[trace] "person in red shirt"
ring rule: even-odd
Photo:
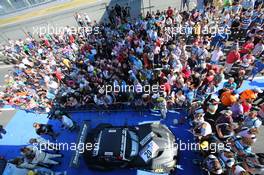
[[[173,16],[173,10],[169,5],[167,12],[167,17],[172,18]]]
[[[246,100],[242,102],[242,105],[244,113],[246,113],[250,111],[252,107],[251,101],[250,100]]]
[[[242,46],[242,48],[240,52],[242,55],[242,56],[250,52],[254,49],[254,42],[253,44],[254,39],[252,38],[251,38],[245,42]]]
[[[189,66],[185,66],[185,68],[184,66],[182,70],[183,76],[186,80],[187,79],[191,76],[191,70]]]
[[[46,47],[51,48],[51,45],[48,39],[44,39],[44,43]]]
[[[239,49],[236,45],[234,48],[234,49],[229,52],[226,59],[225,66],[225,72],[228,73],[230,72],[234,63],[238,60],[240,60],[240,56]]]
[[[73,36],[74,35],[69,35],[69,40],[71,44],[75,42],[75,40]]]
[[[85,46],[84,44],[82,48],[81,46],[81,53],[84,54],[91,51],[92,47],[91,45],[87,44],[85,44]]]
[[[164,92],[167,94],[165,95],[169,95],[171,92],[171,86],[169,82],[167,82],[163,85],[164,87]]]
[[[62,81],[63,75],[59,70],[56,70],[54,73],[55,77],[60,81]]]
[[[207,75],[206,76],[206,77],[203,82],[203,85],[207,85],[208,86],[214,79],[215,74],[214,70],[209,70]]]

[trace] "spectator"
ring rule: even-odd
[[[262,104],[261,103],[260,108],[258,112],[258,118],[263,121],[262,122],[264,122],[264,104]],[[263,123],[263,124],[264,124],[264,123]]]
[[[226,81],[223,85],[223,89],[219,90],[219,95],[221,98],[222,93],[226,91],[232,91],[236,90],[237,86],[237,83],[236,85],[235,81],[233,77],[230,77],[227,82]]]
[[[242,48],[240,52],[243,57],[244,55],[250,53],[254,48],[254,42],[253,44],[254,39],[252,38],[251,38],[247,40],[246,43],[245,42],[242,46]]]
[[[6,131],[3,127],[3,125],[0,125],[0,139],[2,139],[2,134],[6,134]]]
[[[204,121],[204,122],[194,128],[193,132],[195,136],[196,136],[200,139],[203,137],[205,137],[211,134],[212,134],[212,130],[211,126],[208,122]]]
[[[215,174],[222,174],[223,172],[223,170],[220,163],[219,159],[215,156],[211,154],[211,155],[208,156],[204,161],[205,166],[208,170],[210,173]]]
[[[251,77],[250,81],[254,81],[253,80],[257,74],[263,71],[264,69],[264,58],[260,59],[262,60],[257,60],[255,61],[251,74],[252,72],[252,77]]]
[[[72,119],[65,115],[61,115],[57,118],[62,122],[62,127],[70,130],[71,131],[72,131],[78,127],[76,121],[75,123]]]
[[[33,126],[35,129],[37,134],[40,135],[48,135],[52,137],[52,139],[56,140],[56,139],[59,134],[54,132],[52,126],[53,125],[46,124],[34,123]]]
[[[224,110],[220,112],[222,112],[222,116],[221,114],[216,121],[216,124],[220,124],[225,123],[232,125],[233,121],[232,115],[232,111],[228,110]]]
[[[234,131],[232,125],[227,123],[219,123],[221,124],[217,124],[216,127],[216,131],[219,138],[220,139],[226,140],[226,139],[230,138],[234,135]]]
[[[242,137],[236,136],[233,140],[232,145],[232,149],[240,156],[248,155],[252,153],[252,148],[253,140],[250,138],[246,137]]]
[[[221,50],[221,48],[217,46],[213,52],[211,54],[211,63],[214,64],[218,65],[219,64],[219,60],[221,60],[223,58],[224,54]]]
[[[242,166],[238,165],[234,165],[231,170],[231,174],[232,173],[235,175],[249,175],[249,174]]]
[[[242,92],[241,91],[240,98],[240,99],[245,101],[246,100],[255,100],[257,97],[258,93],[262,93],[263,91],[259,88],[256,88],[252,89],[248,89]]]
[[[234,63],[240,59],[240,53],[238,51],[239,48],[237,46],[227,54],[227,56],[225,66],[226,69],[225,70],[226,73],[229,73],[231,70]]]
[[[36,164],[30,163],[25,160],[26,159],[20,158],[15,158],[15,159],[10,161],[10,163],[14,164],[17,168],[26,169],[32,169],[30,170],[35,169],[40,167],[36,165],[38,164]]]
[[[250,128],[244,127],[246,128],[242,128],[237,135],[241,137],[251,138],[253,142],[256,142],[257,138],[257,135],[259,132],[257,128]]]
[[[234,120],[234,121],[238,122],[243,120],[244,109],[242,104],[241,100],[237,100],[231,107],[230,109],[232,112],[232,117]]]
[[[181,6],[180,11],[183,11],[185,9],[185,5],[188,13],[189,10],[189,5],[190,1],[188,0],[182,0],[181,2]]]
[[[262,125],[262,121],[258,119],[257,114],[256,112],[250,112],[246,118],[245,118],[244,122],[244,126],[250,128],[258,128]]]
[[[236,161],[234,157],[235,157],[234,153],[231,153],[233,152],[229,149],[225,148],[224,150],[220,152],[220,154],[219,158],[224,161],[226,167],[228,168],[232,168],[235,164]]]
[[[245,70],[241,69],[239,71],[234,73],[232,76],[234,78],[234,82],[237,84],[237,88],[240,88],[242,85],[244,80],[246,80],[246,74]]]
[[[21,148],[21,154],[25,157],[27,161],[32,163],[33,164],[42,165],[40,164],[49,165],[59,165],[60,163],[60,162],[52,160],[53,158],[57,158],[62,157],[62,154],[53,154],[47,153],[43,151],[34,149],[27,147],[23,147],[25,148]]]
[[[230,90],[223,92],[221,95],[221,104],[225,106],[225,107],[230,106],[231,106],[238,100],[238,96],[237,91],[231,91]]]
[[[57,153],[59,150],[59,148],[53,143],[48,140],[47,140],[43,138],[39,137],[37,138],[31,138],[29,141],[30,144],[34,146],[34,150],[35,149],[41,148],[41,150],[55,150]]]

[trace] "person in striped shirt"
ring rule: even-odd
[[[241,28],[240,33],[241,31],[240,40],[241,38],[246,36],[248,30],[251,23],[252,22],[251,17],[249,14],[245,14],[247,15],[243,15],[245,16],[241,19],[240,30]]]

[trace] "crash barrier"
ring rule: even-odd
[[[129,102],[117,102],[112,104],[107,108],[106,108],[103,106],[99,106],[93,103],[90,103],[85,106],[77,107],[69,107],[63,108],[55,106],[54,107],[55,111],[57,109],[70,113],[77,112],[98,112],[101,117],[104,113],[117,112],[129,112],[134,111],[138,112],[140,116],[143,116],[145,112],[148,112],[150,108],[151,107],[139,107],[131,106],[130,107]]]
[[[143,106],[139,106],[131,105],[131,103],[129,102],[117,102],[108,106],[107,108],[103,106],[99,106],[93,103],[89,103],[85,106],[77,107],[68,107],[64,108],[59,106],[60,105],[54,105],[52,110],[49,113],[49,115],[53,115],[52,114],[55,110],[59,110],[64,111],[69,113],[80,112],[98,112],[101,117],[104,113],[119,112],[131,112],[131,111],[140,113],[139,114],[139,116],[144,116],[147,112],[148,114],[150,113],[156,116],[160,116],[160,110],[153,107],[153,105]],[[180,113],[177,111],[185,110],[188,108],[185,106],[181,107],[172,107],[168,108],[168,113]]]

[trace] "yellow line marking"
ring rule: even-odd
[[[1,19],[0,20],[0,25],[4,25],[12,23],[21,21],[30,19],[36,17],[38,17],[58,12],[65,10],[71,9],[89,4],[97,1],[95,0],[73,0],[70,2],[66,2],[62,4],[55,5],[50,7],[38,10],[37,10],[20,15],[12,17]]]

